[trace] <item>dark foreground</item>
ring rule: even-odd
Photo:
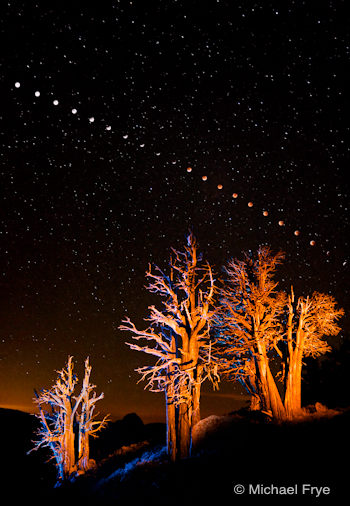
[[[59,488],[55,488],[55,470],[53,464],[46,462],[48,455],[41,450],[26,456],[36,423],[34,417],[17,411],[0,410],[0,423],[3,451],[1,479],[2,495],[9,497],[11,504],[28,503],[35,500],[37,504],[71,504],[122,505],[126,504],[159,505],[196,505],[211,502],[233,504],[259,503],[267,499],[274,504],[335,504],[348,496],[348,457],[350,453],[349,432],[350,410],[345,410],[337,416],[314,419],[297,423],[274,424],[262,417],[243,410],[224,418],[212,418],[201,422],[202,426],[198,431],[192,457],[176,464],[168,462],[163,446],[165,435],[165,428],[162,424],[144,425],[137,415],[128,415],[121,421],[110,424],[104,435],[94,442],[91,452],[97,463],[96,469]],[[329,487],[320,491],[320,487]]]

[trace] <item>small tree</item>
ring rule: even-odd
[[[146,330],[138,330],[128,317],[119,328],[123,330],[131,331],[134,339],[148,341],[151,346],[127,343],[131,349],[144,352],[158,358],[157,364],[137,369],[142,379],[147,380],[147,386],[151,391],[164,392],[166,401],[168,452],[172,460],[188,456],[191,448],[192,427],[200,420],[200,392],[202,382],[209,377],[215,383],[219,380],[211,361],[210,321],[213,315],[214,278],[209,263],[203,263],[197,252],[197,244],[194,236],[190,233],[184,252],[173,250],[169,274],[164,273],[159,267],[155,267],[153,273],[150,267],[146,274],[150,282],[147,288],[150,292],[158,294],[163,298],[162,311],[150,305],[150,316],[145,320],[151,323]]]
[[[106,426],[108,419],[108,414],[101,420],[95,420],[98,413],[94,415],[95,406],[98,401],[104,398],[104,394],[102,392],[98,397],[95,391],[96,385],[90,383],[90,377],[92,369],[89,363],[89,357],[85,361],[85,374],[82,386],[80,407],[77,413],[77,417],[79,430],[78,447],[78,470],[84,472],[88,470],[92,466],[92,462],[90,459],[89,438],[91,437],[96,438],[99,431]]]
[[[286,379],[285,406],[288,418],[292,418],[299,414],[301,410],[301,376],[303,360],[304,357],[317,357],[331,350],[331,348],[324,338],[327,336],[335,336],[339,333],[340,329],[337,322],[344,313],[343,309],[337,309],[335,299],[329,295],[316,292],[310,297],[300,297],[295,305],[294,290],[291,288],[291,293],[288,299],[287,307],[288,311],[285,339],[282,344],[285,346],[285,369]]]
[[[48,447],[56,464],[59,483],[78,471],[84,471],[89,467],[88,462],[89,449],[88,436],[95,433],[106,425],[107,417],[99,422],[92,422],[93,408],[96,402],[102,398],[103,394],[97,397],[95,393],[91,399],[90,394],[96,386],[89,383],[91,369],[88,358],[85,362],[85,376],[82,388],[78,396],[73,395],[79,379],[73,372],[74,365],[73,358],[69,355],[66,368],[58,371],[58,377],[51,389],[44,389],[37,393],[34,401],[38,408],[39,412],[37,416],[40,421],[40,427],[37,432],[38,440],[34,442],[34,447],[32,451],[44,447]],[[79,462],[77,462],[75,446],[75,426],[79,427]]]

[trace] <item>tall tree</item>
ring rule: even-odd
[[[66,367],[59,371],[57,380],[51,388],[42,390],[36,394],[34,401],[38,408],[39,412],[37,416],[40,421],[40,427],[37,432],[38,440],[34,442],[34,450],[43,447],[48,447],[56,464],[59,482],[63,481],[76,472],[86,470],[89,466],[88,458],[89,454],[88,436],[93,435],[106,424],[107,416],[100,422],[93,421],[93,409],[96,402],[102,398],[103,394],[98,397],[94,394],[89,397],[95,386],[89,383],[91,369],[88,358],[85,362],[85,376],[81,390],[77,396],[73,396],[79,379],[73,372],[74,366],[73,357],[69,356]],[[75,426],[79,426],[79,462],[77,462],[75,439]]]
[[[252,396],[252,408],[260,407],[264,411],[271,412],[273,417],[277,419],[284,419],[285,411],[282,400],[270,367],[271,350],[277,349],[277,343],[282,338],[283,330],[279,320],[285,305],[285,295],[276,291],[277,284],[274,280],[274,275],[277,267],[285,256],[281,252],[274,254],[266,247],[260,247],[255,258],[251,255],[245,253],[243,262],[233,258],[225,269],[227,281],[219,291],[220,307],[216,321],[216,333],[218,341],[215,347],[215,355],[222,372],[231,379],[238,379]]]
[[[200,419],[200,392],[202,382],[209,377],[215,385],[218,380],[216,369],[211,362],[211,342],[209,333],[210,323],[213,313],[214,281],[211,266],[203,262],[192,232],[187,239],[187,245],[182,252],[173,249],[169,265],[170,269],[168,275],[157,266],[152,270],[150,266],[145,276],[149,279],[148,291],[159,295],[163,298],[161,311],[154,306],[149,306],[150,314],[146,321],[151,322],[146,330],[138,330],[128,317],[119,328],[123,330],[131,331],[135,340],[143,340],[149,344],[140,345],[133,343],[127,343],[131,349],[144,352],[158,358],[154,365],[142,367],[138,369],[142,379],[147,380],[147,387],[153,391],[164,391],[166,403],[168,452],[172,460],[189,456],[191,446],[192,428]]]
[[[336,301],[331,295],[314,292],[311,297],[300,297],[295,305],[295,301],[293,288],[287,302],[288,316],[286,327],[285,339],[281,344],[285,344],[285,372],[286,376],[285,409],[289,418],[293,418],[301,412],[301,378],[303,359],[305,357],[319,357],[332,349],[325,339],[326,336],[335,336],[339,333],[340,329],[337,322],[344,313],[343,309],[336,307]]]

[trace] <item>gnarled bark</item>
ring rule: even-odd
[[[210,363],[211,357],[208,351],[210,347],[209,325],[213,312],[214,281],[210,264],[201,262],[195,238],[190,233],[184,253],[172,249],[173,256],[170,262],[170,275],[155,266],[155,273],[149,269],[146,276],[151,280],[147,290],[153,293],[157,293],[164,297],[162,311],[153,306],[150,307],[149,326],[146,330],[138,330],[128,317],[119,329],[131,331],[135,340],[142,339],[151,344],[142,346],[132,343],[127,343],[132,349],[156,356],[158,360],[154,366],[148,366],[137,369],[148,382],[147,386],[153,391],[165,391],[167,418],[167,441],[168,453],[172,461],[190,455],[192,428],[194,423],[198,423],[200,416],[200,392],[201,384],[207,377],[211,377],[210,373],[202,374],[204,366]]]

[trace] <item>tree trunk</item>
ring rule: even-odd
[[[252,396],[251,394],[250,405],[250,410],[253,411],[257,411],[261,409],[261,403],[260,398],[257,394],[253,394]]]
[[[181,459],[184,458],[189,457],[191,448],[191,424],[190,407],[185,403],[181,403],[179,406],[179,414],[177,430],[177,458]]]
[[[266,411],[271,411],[271,406],[268,386],[267,383],[267,378],[266,361],[261,354],[257,361],[256,360],[257,382],[256,380],[257,385],[258,395],[260,399],[261,410]]]
[[[278,390],[270,369],[266,352],[265,347],[262,343],[258,341],[257,344],[259,355],[257,362],[259,373],[259,390],[261,390],[261,396],[264,401],[263,406],[266,411],[271,412],[273,418],[277,420],[283,420],[285,417],[285,410]]]
[[[301,359],[297,355],[293,355],[288,372],[286,389],[285,400],[285,406],[287,417],[292,420],[297,414],[301,412]]]
[[[292,419],[294,415],[293,396],[293,385],[294,373],[293,375],[294,369],[294,363],[291,359],[291,357],[289,357],[289,364],[286,381],[286,386],[284,403],[286,412],[286,415],[288,419]]]
[[[200,401],[201,383],[199,382],[194,385],[193,390],[193,404],[192,419],[192,424],[191,422],[192,429],[200,420]]]
[[[64,450],[63,465],[63,475],[65,479],[69,477],[76,469],[75,462],[75,452],[74,441],[75,437],[73,429],[73,422],[71,418],[71,414],[69,411],[67,415],[66,413],[66,418],[64,428],[64,445],[63,452]]]
[[[90,466],[89,465],[89,459],[90,461],[89,452],[89,434],[86,432],[79,431],[79,454],[78,458],[79,458],[78,464],[79,470],[84,471],[84,472],[88,470]]]
[[[269,365],[267,365],[267,381],[269,393],[270,403],[271,410],[273,418],[277,420],[281,420],[285,419],[285,409],[282,402],[280,395],[270,369]]]
[[[168,455],[173,463],[177,457],[177,452],[176,429],[176,408],[174,403],[171,397],[165,391],[166,403],[166,415],[167,437],[167,451]]]
[[[289,365],[285,398],[285,404],[288,418],[292,419],[301,412],[301,380],[302,360],[304,349],[305,336],[301,326],[303,321],[300,317],[298,328],[296,334],[296,340],[295,349],[289,348]]]
[[[301,409],[301,377],[302,363],[302,359],[298,357],[295,370],[294,387],[294,391],[295,407],[300,413]]]

